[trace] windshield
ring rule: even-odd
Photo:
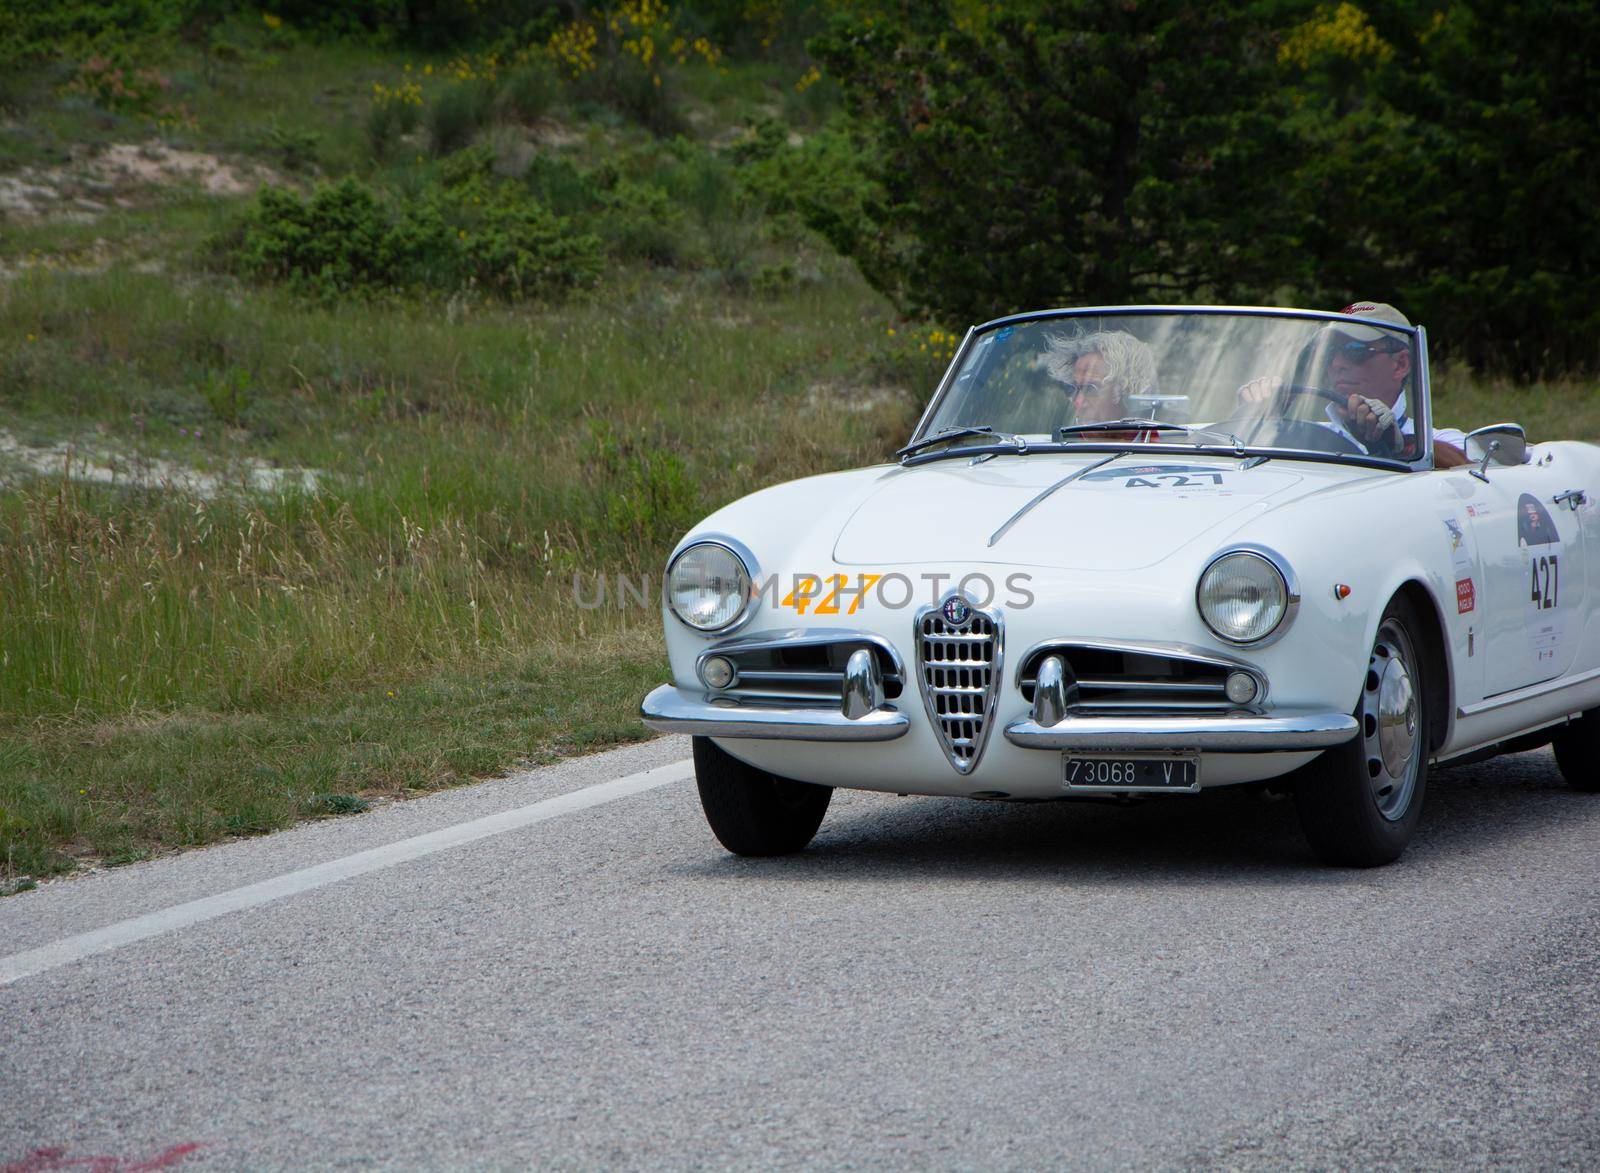
[[[1174,444],[1260,448],[1411,460],[1422,450],[1416,441],[1418,357],[1412,332],[1367,319],[1358,321],[1330,316],[1174,310],[1066,314],[1003,323],[981,331],[964,347],[959,367],[917,438],[922,444],[944,430],[979,428],[1025,443]],[[995,436],[980,432],[955,441],[963,445],[994,444]]]

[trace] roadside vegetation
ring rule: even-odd
[[[113,862],[363,808],[374,801],[643,736],[635,704],[665,670],[657,610],[633,597],[580,607],[574,576],[591,602],[598,575],[654,575],[684,527],[730,498],[791,477],[883,460],[902,442],[967,320],[932,298],[902,296],[908,253],[885,248],[907,221],[889,205],[863,108],[806,48],[829,29],[837,62],[867,6],[628,3],[591,9],[472,6],[477,24],[428,5],[64,5],[0,18],[0,770],[0,892],[93,860]],[[1468,425],[1517,418],[1533,433],[1600,436],[1600,406],[1584,378],[1483,375],[1460,363],[1438,369],[1438,419]],[[984,36],[987,6],[970,5],[963,35]]]

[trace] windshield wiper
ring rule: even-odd
[[[999,432],[989,425],[955,427],[943,430],[936,434],[914,442],[897,451],[895,455],[902,459],[937,444],[974,436],[991,436],[996,440],[1015,444],[1019,451],[1025,449],[1026,443],[1020,436]]]
[[[1174,423],[1166,423],[1142,418],[1125,418],[1118,420],[1062,426],[1057,429],[1057,437],[1063,439],[1070,435],[1107,431],[1148,431],[1152,432],[1173,431],[1189,432],[1188,426]]]

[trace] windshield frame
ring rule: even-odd
[[[1113,451],[1220,454],[1232,456],[1260,455],[1408,471],[1433,469],[1431,395],[1425,328],[1383,322],[1384,329],[1410,337],[1414,353],[1416,435],[1431,437],[1412,459],[1354,454],[1341,454],[1253,445],[1205,445],[1158,443],[1131,444],[1089,439],[1030,444],[1020,449],[1013,443],[1001,445],[953,445],[949,448],[917,453],[900,461],[906,465],[959,455]],[[1046,320],[1093,317],[1176,315],[1249,316],[1346,323],[1370,327],[1372,321],[1343,313],[1282,307],[1234,306],[1137,305],[1049,309],[1008,315],[969,327],[907,442],[907,447],[927,438],[927,430],[979,337],[1003,327]]]

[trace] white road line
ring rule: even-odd
[[[126,920],[0,959],[0,986],[97,954],[168,932],[409,861],[467,843],[642,793],[692,776],[692,760],[685,759],[542,801],[396,842],[253,884]]]

